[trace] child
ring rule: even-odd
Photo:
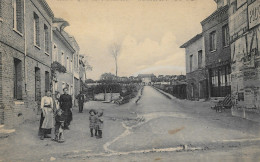
[[[97,117],[98,115],[97,120],[97,122],[98,136],[96,137],[97,139],[102,138],[102,132],[104,123],[103,116],[103,110],[102,112],[98,112]]]
[[[55,141],[60,143],[65,142],[64,137],[64,132],[63,134],[64,126],[65,118],[64,111],[62,109],[58,109],[56,112],[55,121],[56,121],[55,126],[55,139],[52,139]]]
[[[90,116],[89,117],[89,123],[90,121],[89,125],[91,136],[92,138],[93,136],[93,129],[95,129],[95,136],[97,136],[97,131],[96,126],[97,120],[96,111],[92,109],[89,111]]]

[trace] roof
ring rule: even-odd
[[[181,46],[179,47],[181,48],[185,48],[193,43],[202,37],[202,33],[198,34],[185,43]]]
[[[70,43],[69,40],[67,40],[61,32],[56,28],[54,28],[53,31],[53,33],[55,33],[59,39],[63,42],[66,47],[74,54],[75,50]]]
[[[54,13],[53,12],[46,1],[44,0],[38,0],[48,14],[52,19],[54,17]]]
[[[228,9],[229,8],[228,5],[224,6],[219,8],[215,11],[209,16],[201,22],[201,25],[204,25],[209,21],[219,14],[223,13],[221,12],[226,12]]]

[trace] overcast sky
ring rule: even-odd
[[[115,73],[115,67],[113,58],[109,51],[109,46],[114,42],[119,42],[122,46],[121,54],[118,59],[119,65],[118,76],[127,76],[136,75],[140,73],[154,73],[155,75],[162,74],[185,74],[185,50],[178,47],[194,36],[202,31],[200,22],[212,13],[216,8],[216,3],[212,0],[121,0],[46,0],[55,14],[55,17],[60,17],[68,21],[71,25],[65,28],[67,32],[75,37],[80,47],[80,53],[89,56],[89,63],[93,66],[93,70],[87,72],[87,78],[98,79],[102,73],[108,72]]]

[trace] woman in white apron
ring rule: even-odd
[[[50,134],[52,129],[54,125],[53,114],[53,101],[51,96],[51,92],[49,91],[47,91],[46,94],[46,96],[42,97],[41,102],[41,110],[42,110],[40,126],[41,129],[40,138],[42,141],[45,138],[49,138],[51,137],[46,134]]]

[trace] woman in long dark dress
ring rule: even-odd
[[[63,89],[64,95],[63,93],[60,97],[60,108],[64,111],[65,121],[64,125],[64,129],[69,129],[70,122],[72,121],[72,110],[71,112],[72,106],[72,98],[68,93],[68,89],[66,88]]]

